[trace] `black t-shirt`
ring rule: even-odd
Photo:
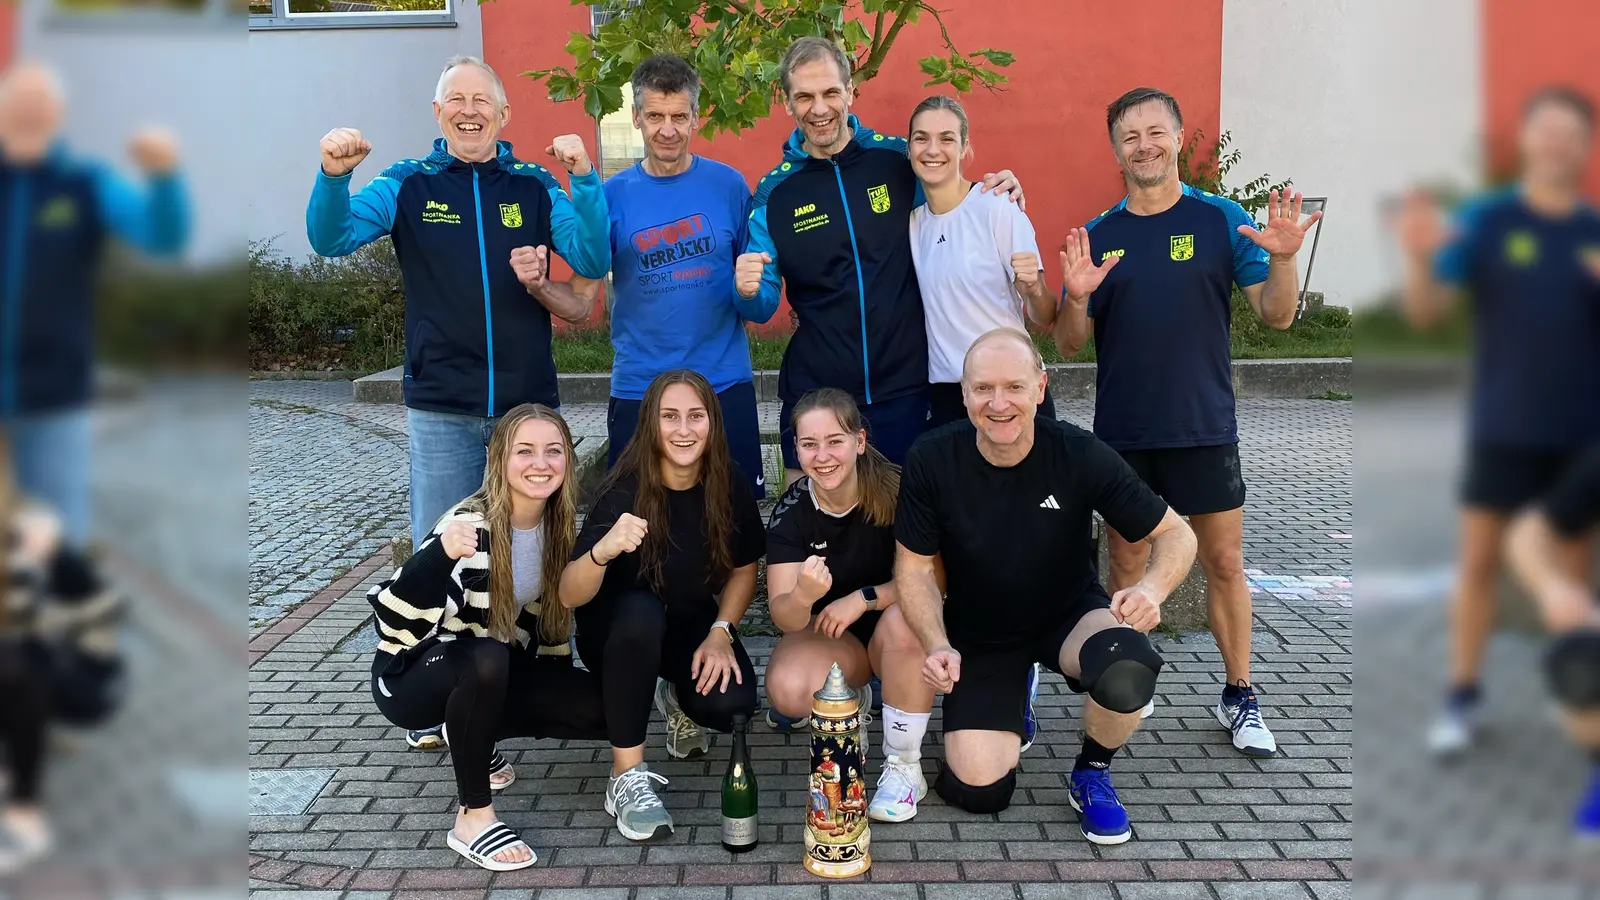
[[[1578,460],[1543,501],[1542,506],[1558,532],[1569,538],[1577,538],[1600,522],[1600,446],[1594,446]]]
[[[1119,533],[1137,542],[1158,526],[1168,507],[1112,449],[1088,432],[1065,422],[1037,419],[1034,446],[1019,465],[996,467],[980,455],[975,427],[970,421],[953,423],[925,435],[911,450],[903,470],[894,537],[911,552],[929,556],[941,553],[948,581],[944,618],[948,634],[956,644],[1002,646],[1024,642],[1055,626],[1084,592],[1101,591],[1091,551],[1092,513],[1096,511]]]
[[[668,490],[668,523],[647,522],[651,531],[666,527],[669,541],[662,569],[665,607],[671,615],[693,618],[715,611],[716,597],[726,583],[710,579],[710,558],[704,533],[704,486],[699,484],[685,491]],[[749,481],[736,467],[729,482],[734,510],[731,556],[734,569],[759,561],[765,550],[765,534]],[[637,476],[624,479],[594,503],[571,556],[574,561],[588,553],[610,529],[623,512],[638,514],[634,506]],[[639,552],[624,554],[610,562],[594,602],[601,603],[632,587],[652,588],[641,575]]]
[[[812,605],[812,614],[816,615],[831,602],[867,586],[877,586],[892,583],[895,546],[893,525],[875,526],[867,523],[859,505],[840,517],[819,508],[811,491],[811,478],[803,477],[788,488],[772,514],[767,534],[767,565],[802,562],[814,555],[825,558],[833,579],[829,593]]]

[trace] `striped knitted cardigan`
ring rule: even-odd
[[[374,609],[378,643],[377,656],[388,659],[384,671],[394,673],[404,670],[409,653],[431,637],[446,641],[462,636],[489,637],[490,595],[490,537],[482,514],[459,507],[437,525],[423,543],[392,577],[373,587],[366,597]],[[478,553],[459,560],[452,560],[442,547],[441,536],[444,528],[459,520],[476,525]],[[540,600],[536,598],[519,609],[512,647],[526,651],[536,640],[539,629]],[[540,656],[571,657],[569,641],[554,645],[538,645],[536,651]]]

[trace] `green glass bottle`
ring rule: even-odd
[[[721,786],[722,846],[731,853],[743,853],[755,849],[758,843],[757,831],[758,799],[756,779],[751,768],[746,741],[747,720],[741,717],[733,721],[733,745],[728,768]]]

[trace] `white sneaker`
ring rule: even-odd
[[[1276,751],[1275,739],[1262,721],[1257,700],[1253,689],[1246,687],[1244,695],[1238,703],[1232,705],[1220,700],[1214,711],[1220,724],[1231,731],[1233,746],[1242,753],[1249,756],[1264,757],[1272,756]]]
[[[1456,756],[1470,749],[1475,739],[1478,719],[1476,706],[1461,706],[1452,704],[1446,706],[1429,730],[1427,737],[1428,748],[1432,754],[1442,757]]]
[[[889,755],[886,759],[866,814],[874,821],[891,823],[906,821],[916,816],[916,803],[927,795],[928,785],[919,762],[902,762],[897,756]]]
[[[1140,716],[1141,720],[1147,719],[1152,716],[1155,710],[1155,701],[1153,697],[1140,711]]]
[[[870,748],[870,726],[874,721],[874,716],[872,711],[873,689],[870,680],[858,690],[860,709],[859,713],[861,754],[864,760]]]
[[[710,740],[703,730],[681,710],[671,685],[663,679],[658,679],[655,695],[655,705],[665,718],[667,729],[667,752],[674,759],[690,759],[705,755],[710,746]]]

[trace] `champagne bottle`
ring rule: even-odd
[[[749,852],[757,847],[757,823],[758,805],[756,780],[752,771],[746,741],[747,720],[740,716],[733,721],[733,745],[728,768],[721,786],[722,846],[731,853]]]

